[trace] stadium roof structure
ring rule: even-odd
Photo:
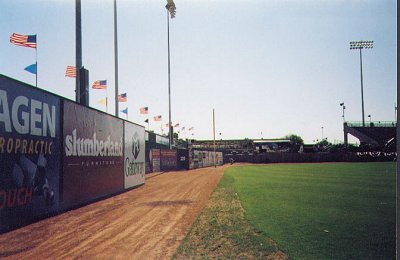
[[[288,143],[292,142],[288,139],[256,139],[258,140],[253,140],[254,145],[255,144],[272,143]]]

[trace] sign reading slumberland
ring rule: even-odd
[[[121,191],[124,187],[123,162],[123,121],[106,114],[85,107],[68,101],[64,101],[64,123],[63,130],[64,152],[63,197],[63,206],[67,208],[91,201],[106,195]]]
[[[60,141],[60,102],[59,98],[33,88],[15,80],[0,75],[0,230],[6,230],[13,226],[17,226],[25,224],[40,216],[52,213],[58,209],[59,203]]]
[[[124,124],[125,137],[124,168],[124,181],[125,188],[129,188],[144,184],[145,180],[144,175],[145,177],[145,131],[144,127],[130,123],[125,121]]]

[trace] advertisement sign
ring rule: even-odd
[[[185,149],[178,149],[178,168],[181,169],[189,169],[189,151]]]
[[[172,170],[176,170],[177,168],[177,150],[175,150],[161,149],[161,170],[163,171]]]
[[[63,159],[63,206],[66,208],[89,202],[106,195],[121,191],[124,189],[123,148],[123,121],[106,114],[94,110],[68,101],[64,101],[64,113],[63,140],[64,144]]]
[[[194,169],[194,151],[193,149],[189,149],[188,155],[189,159],[188,157],[189,161],[189,169]]]
[[[150,152],[150,160],[152,164],[152,172],[157,172],[161,171],[160,165],[161,167],[161,154],[160,149],[151,149]]]
[[[169,145],[169,138],[167,137],[162,136],[158,135],[156,135],[156,143],[158,144],[167,145],[165,146]]]
[[[35,218],[56,212],[59,206],[60,147],[60,99],[48,93],[33,88],[15,80],[0,75],[0,231],[7,230],[11,227],[23,225],[29,223]]]
[[[217,165],[223,165],[223,156],[222,152],[216,152],[216,161]]]
[[[208,151],[203,152],[204,155],[203,160],[203,167],[207,167],[211,165],[210,162],[210,152]]]
[[[124,159],[124,185],[125,189],[131,188],[139,185],[144,184],[145,180],[144,175],[145,177],[145,131],[144,127],[124,121],[124,136],[125,140]]]
[[[202,168],[203,166],[203,156],[201,151],[195,150],[194,151],[194,168]]]

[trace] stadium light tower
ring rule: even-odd
[[[324,139],[324,132],[323,134],[324,127],[322,126],[321,128],[322,132],[322,136],[321,141],[325,140]]]
[[[170,18],[175,18],[176,12],[176,8],[175,3],[171,0],[167,0],[167,5],[165,6],[167,10],[167,25],[168,45],[168,87],[169,107],[169,149],[172,149],[172,142],[173,138],[172,133],[172,129],[173,129],[171,121],[171,89],[170,68],[170,45],[169,26],[169,22]]]
[[[343,124],[345,121],[345,110],[346,108],[344,102],[343,102],[341,103],[340,104],[341,108],[342,106],[342,112]]]
[[[372,49],[373,47],[373,41],[353,41],[351,42],[350,43],[350,50],[357,49],[359,49],[360,57],[360,63],[361,81],[361,90],[362,108],[362,122],[363,126],[365,126],[364,107],[363,88],[363,82],[362,63],[362,49]]]

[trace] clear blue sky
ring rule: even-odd
[[[224,139],[243,138],[261,138],[278,138],[290,134],[298,134],[308,143],[321,138],[321,126],[329,141],[343,140],[341,101],[346,105],[346,120],[361,121],[360,67],[358,51],[349,49],[349,41],[374,40],[374,48],[363,51],[365,115],[371,114],[373,121],[393,121],[395,114],[394,109],[396,98],[396,1],[392,0],[272,0],[176,0],[177,16],[171,22],[171,69],[172,121],[188,128],[195,127],[194,139],[212,139],[212,108],[216,110],[216,130]],[[38,83],[39,87],[74,100],[75,80],[64,77],[66,65],[75,65],[75,0],[70,0],[0,0],[0,73],[34,85],[35,77],[22,69],[35,61],[35,50],[9,44],[9,37],[13,33],[38,34]],[[128,103],[120,103],[120,109],[129,108],[129,120],[144,125],[145,116],[139,114],[139,107],[149,106],[150,117],[162,114],[164,127],[168,120],[167,33],[166,1],[158,0],[129,1],[118,0],[119,80],[120,93],[128,92]],[[114,97],[113,0],[82,0],[83,64],[90,72],[90,84],[97,79],[107,79],[109,87],[108,97]],[[90,103],[92,107],[106,110],[98,101],[106,95],[104,91],[90,89]],[[149,128],[160,133],[160,124],[151,120]],[[114,113],[114,103],[111,99],[108,112]]]

